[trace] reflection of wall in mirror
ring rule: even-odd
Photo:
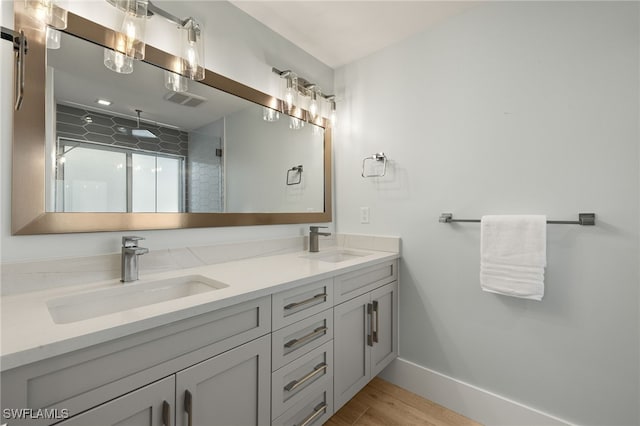
[[[214,122],[191,131],[189,137],[187,200],[188,211],[194,213],[217,212],[224,212],[223,172],[223,164],[222,157],[216,156],[216,149],[221,149],[224,135],[224,117]]]
[[[279,121],[269,122],[262,120],[262,107],[253,106],[226,116],[226,132],[225,145],[226,167],[225,171],[227,212],[322,212],[324,207],[324,137],[322,129],[314,134],[311,124],[307,123],[302,129],[296,130],[289,129],[289,116],[281,115]],[[297,165],[303,165],[302,181],[299,185],[287,185],[287,171]]]

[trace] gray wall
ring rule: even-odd
[[[639,278],[639,107],[639,22],[638,2],[496,2],[476,7],[427,31],[336,71],[337,92],[343,95],[335,144],[337,232],[402,235],[403,245],[400,307],[400,354],[405,359],[576,423],[599,425],[639,425],[639,339],[638,296]],[[440,212],[452,212],[459,218],[479,218],[484,214],[545,214],[552,219],[576,219],[578,212],[597,212],[597,227],[549,225],[545,296],[542,303],[483,293],[479,285],[479,224],[438,224]],[[393,162],[388,178],[362,180],[358,171],[363,157],[383,150]],[[359,224],[359,207],[371,207],[371,225]]]

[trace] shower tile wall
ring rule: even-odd
[[[188,189],[188,210],[195,213],[204,212],[224,212],[224,186],[223,157],[216,155],[216,149],[222,149],[222,142],[224,134],[224,118],[200,128],[193,130],[190,134],[188,161],[189,178]]]
[[[106,144],[126,148],[178,155],[187,156],[188,152],[189,133],[175,129],[140,122],[140,128],[149,130],[156,135],[158,139],[138,138],[127,133],[132,129],[137,128],[137,121],[82,109],[58,104],[56,129],[58,137],[62,137]],[[90,121],[87,117],[91,117]]]

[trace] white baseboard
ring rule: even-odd
[[[391,363],[380,375],[380,377],[401,387],[448,408],[469,418],[488,426],[541,426],[572,425],[571,423],[509,399],[428,369],[399,357]]]

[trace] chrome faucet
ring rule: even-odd
[[[319,252],[319,247],[318,236],[330,236],[332,233],[324,232],[319,232],[319,228],[329,228],[326,226],[310,226],[309,241],[309,252]]]
[[[138,280],[139,276],[138,257],[149,252],[149,249],[142,247],[138,247],[138,241],[145,239],[141,237],[131,236],[123,236],[122,239],[121,266],[121,282],[127,283]]]

